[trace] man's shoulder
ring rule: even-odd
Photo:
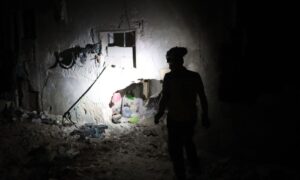
[[[165,78],[168,77],[172,76],[172,74],[173,73],[169,72],[165,74]]]
[[[200,77],[200,74],[197,72],[186,69],[186,73],[190,76],[196,77]]]
[[[171,77],[172,79],[172,74],[173,73],[169,72],[165,74],[164,77],[164,81],[169,80]]]
[[[200,77],[200,74],[197,72],[186,69],[185,68],[182,72],[184,73],[180,73],[180,76],[191,77],[197,78]],[[177,73],[170,71],[172,72],[169,72],[165,74],[165,78],[179,77],[178,76],[178,74]]]

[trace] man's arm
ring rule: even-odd
[[[209,127],[210,123],[209,124],[208,111],[208,104],[206,94],[205,94],[203,82],[200,76],[199,74],[199,76],[197,86],[197,92],[199,96],[202,109],[202,125],[206,127]]]
[[[162,89],[161,96],[159,103],[158,111],[156,115],[155,114],[155,118],[154,120],[155,124],[159,123],[159,120],[163,115],[165,111],[167,104],[167,98],[168,100],[167,91],[167,77],[165,76],[163,81],[163,85]]]

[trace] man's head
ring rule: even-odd
[[[167,51],[166,57],[167,61],[169,64],[169,68],[172,70],[176,70],[181,67],[182,67],[184,62],[183,58],[187,53],[187,49],[184,47],[175,47],[171,48],[171,49]]]

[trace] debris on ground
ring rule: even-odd
[[[9,118],[5,117],[0,118],[0,172],[2,180],[19,179],[31,180],[34,179],[69,180],[94,179],[108,180],[112,179],[117,180],[129,179],[134,180],[170,180],[174,179],[174,175],[171,162],[168,154],[166,129],[165,124],[153,125],[153,119],[145,119],[134,124],[127,122],[116,124],[123,131],[118,131],[104,125],[86,124],[78,128],[71,126],[64,126],[60,123],[56,123],[59,117],[36,112],[14,111]],[[231,157],[220,157],[212,155],[209,156],[201,151],[199,151],[200,159],[200,166],[195,177],[191,175],[188,170],[188,175],[194,179],[209,180],[250,180],[257,179],[261,180],[278,179],[294,180],[299,179],[299,174],[294,167],[287,164],[281,164],[255,163],[240,161]]]
[[[89,138],[104,138],[105,129],[109,128],[108,127],[107,125],[97,125],[89,123],[87,123],[76,129],[69,135],[79,135],[82,139]]]

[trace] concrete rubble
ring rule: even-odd
[[[46,179],[51,180],[66,179],[139,179],[170,180],[174,177],[171,164],[168,156],[166,138],[167,140],[166,127],[164,123],[154,126],[151,118],[134,124],[130,123],[122,123],[114,126],[122,126],[123,131],[104,126],[87,124],[78,128],[68,125],[63,125],[59,116],[50,115],[45,113],[31,112],[27,112],[23,110],[17,110],[9,116],[2,117],[0,123],[0,140],[1,144],[0,153],[0,169],[1,179]],[[261,180],[278,179],[298,179],[299,175],[288,166],[276,164],[260,164],[240,161],[230,157],[221,157],[199,151],[201,163],[201,174],[193,179],[216,180],[230,180],[234,179],[245,180],[250,180],[257,179]],[[94,128],[98,128],[103,129],[103,136],[92,134],[83,134]]]

